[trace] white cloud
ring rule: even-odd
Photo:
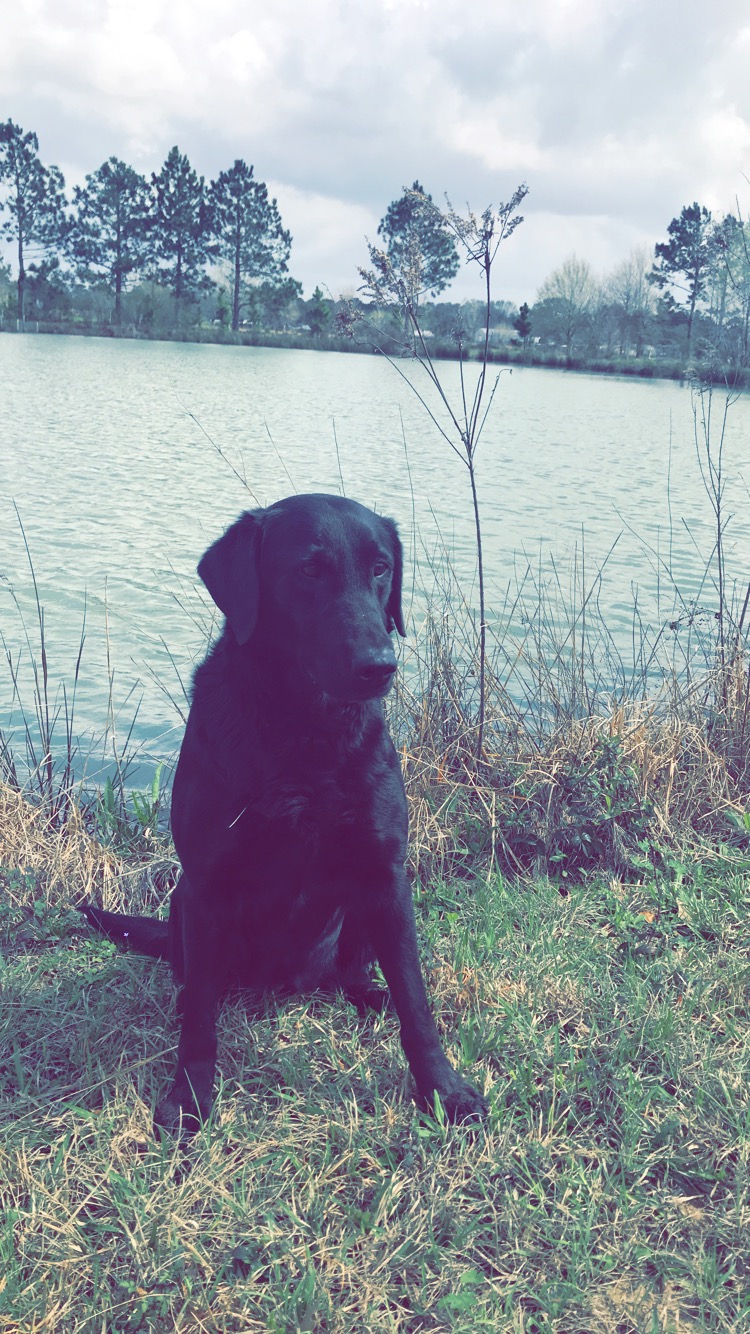
[[[247,29],[243,28],[218,41],[211,52],[212,60],[223,76],[242,86],[246,85],[250,78],[262,76],[269,70],[270,60],[256,36]]]
[[[529,181],[526,221],[499,270],[503,293],[523,300],[573,248],[598,268],[625,258],[632,244],[655,243],[684,203],[697,199],[719,212],[732,209],[737,192],[747,205],[750,166],[750,32],[744,0],[727,0],[709,10],[698,0],[633,0],[610,6],[594,0],[495,0],[492,6],[468,6],[464,0],[371,0],[367,5],[321,0],[205,0],[19,0],[5,13],[0,69],[6,115],[39,134],[43,156],[79,181],[113,152],[146,173],[158,169],[174,142],[209,177],[242,156],[268,181],[294,238],[292,270],[309,292],[317,282],[335,291],[356,284],[356,266],[365,256],[363,232],[373,233],[390,200],[417,177],[439,200],[443,194],[478,207],[507,197],[522,178]]]
[[[338,199],[296,189],[284,183],[268,181],[269,192],[277,199],[281,214],[294,239],[291,273],[316,272],[322,243],[328,253],[337,255],[337,270],[341,277],[329,284],[323,275],[308,280],[305,286],[305,295],[310,296],[317,282],[335,297],[343,292],[354,293],[359,285],[358,266],[367,264],[366,235],[375,241],[379,218],[367,209],[357,204],[343,203]]]

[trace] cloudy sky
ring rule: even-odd
[[[242,156],[268,184],[293,235],[291,271],[310,293],[317,282],[335,294],[356,289],[358,266],[389,202],[417,178],[434,197],[478,208],[508,197],[521,180],[529,184],[524,223],[507,245],[496,280],[496,297],[531,301],[545,276],[573,251],[603,273],[626,257],[633,247],[664,239],[669,220],[694,198],[722,215],[739,204],[750,214],[750,7],[742,0],[527,0],[216,0],[16,0],[4,8],[0,54],[0,115],[38,133],[43,161],[57,164],[73,185],[114,153],[145,173],[158,169],[174,143],[208,179]],[[473,284],[463,275],[452,288],[454,299],[474,294]]]

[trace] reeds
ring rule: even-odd
[[[15,594],[11,589],[25,652],[11,649],[0,629],[0,642],[6,662],[13,703],[19,711],[25,750],[23,767],[31,792],[42,802],[53,824],[64,822],[69,812],[77,744],[75,726],[75,705],[86,633],[85,611],[77,654],[70,683],[62,682],[60,690],[53,693],[50,678],[45,623],[45,610],[41,600],[31,553],[17,508],[16,513],[28,561],[33,590],[36,625],[35,639]],[[0,777],[16,788],[20,787],[19,759],[6,732],[0,726]],[[22,682],[21,661],[31,672],[32,687],[30,700]]]
[[[545,584],[526,571],[507,608],[488,660],[484,758],[476,760],[477,681],[471,611],[458,601],[426,615],[414,648],[407,652],[401,682],[388,706],[392,730],[400,749],[411,812],[413,869],[421,883],[497,868],[509,874],[541,872],[566,880],[601,870],[639,877],[687,847],[711,853],[731,846],[741,858],[750,855],[750,680],[742,614],[725,605],[723,647],[717,619],[710,617],[687,627],[691,643],[680,643],[678,630],[648,630],[636,616],[631,659],[628,663],[605,625],[598,599],[599,570],[587,587],[582,563],[574,560],[570,583],[565,587],[558,568]]]

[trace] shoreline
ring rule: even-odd
[[[750,392],[750,369],[725,367],[699,362],[689,364],[667,359],[617,356],[604,353],[594,358],[563,355],[554,351],[527,350],[518,351],[510,346],[488,350],[487,364],[523,369],[546,369],[637,380],[665,380],[683,383],[697,379],[702,383],[720,385],[739,392]],[[64,325],[45,321],[29,322],[36,325],[23,331],[0,326],[0,335],[23,336],[29,335],[64,336],[144,342],[167,342],[242,347],[259,347],[306,351],[335,352],[359,355],[386,355],[376,345],[341,336],[314,335],[289,330],[277,332],[242,330],[237,333],[206,327],[155,335],[132,328],[116,329],[110,325]],[[450,345],[436,341],[429,349],[430,357],[436,361],[458,361],[458,351]],[[464,360],[481,365],[483,347],[466,349]]]

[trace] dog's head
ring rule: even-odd
[[[204,555],[197,570],[239,645],[250,644],[290,679],[342,702],[376,698],[388,692],[397,666],[390,638],[393,629],[405,635],[401,602],[403,558],[401,545],[394,522],[355,502],[336,495],[295,495],[263,509],[244,513]]]

